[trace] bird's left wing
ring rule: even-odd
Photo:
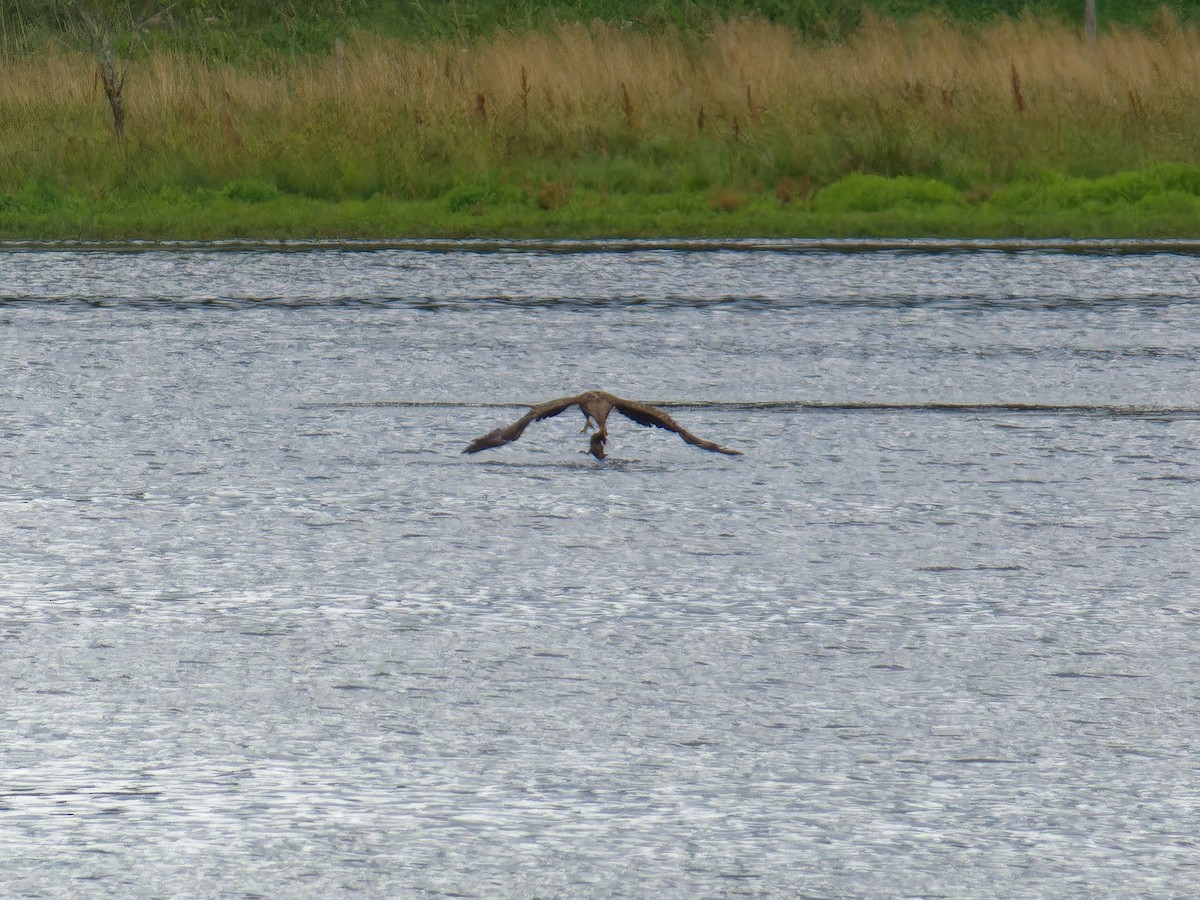
[[[714,442],[703,439],[693,434],[678,424],[672,417],[662,410],[647,404],[620,399],[613,405],[621,414],[643,426],[657,427],[677,433],[685,442],[709,451],[730,455],[742,455],[740,451],[724,447]]]
[[[474,440],[463,452],[472,453],[505,445],[518,439],[530,423],[557,415],[579,401],[579,395],[561,398],[533,406],[525,415],[510,425],[498,428]]]

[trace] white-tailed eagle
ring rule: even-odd
[[[588,391],[577,395],[553,400],[532,406],[526,414],[510,425],[496,429],[476,439],[463,452],[475,453],[483,450],[502,446],[517,440],[530,423],[555,416],[578,404],[585,417],[584,434],[595,425],[596,431],[590,439],[590,453],[598,459],[606,458],[605,448],[608,435],[606,424],[608,416],[613,409],[640,425],[657,427],[677,433],[685,442],[709,451],[730,455],[741,455],[740,451],[727,448],[696,436],[678,424],[670,415],[658,408],[639,402],[623,399],[603,391]]]

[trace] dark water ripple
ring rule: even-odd
[[[0,886],[10,895],[889,896],[1189,895],[1200,889],[1196,560],[1200,552],[1200,318],[1194,256],[1171,254],[670,251],[632,247],[612,253],[317,249],[279,253],[12,251],[0,254],[0,377],[0,699],[7,734],[0,750]],[[517,405],[588,387],[664,402],[687,427],[746,452],[740,459],[701,453],[665,433],[613,420],[610,462],[591,461],[575,414],[535,424],[517,444],[475,457],[460,454],[468,440],[521,413]]]

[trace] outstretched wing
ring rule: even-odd
[[[662,428],[676,433],[686,442],[709,451],[730,455],[742,455],[740,451],[726,448],[715,443],[698,437],[681,426],[669,415],[660,409],[643,403],[615,398],[614,407],[622,414],[640,425]]]
[[[505,445],[518,439],[528,425],[532,422],[556,416],[579,401],[579,395],[557,399],[533,406],[525,415],[510,425],[498,428],[474,440],[463,452],[472,453]]]

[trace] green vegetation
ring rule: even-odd
[[[1176,237],[1200,235],[1200,168],[1156,165],[1145,170],[1097,179],[1049,178],[1015,183],[976,203],[948,185],[932,180],[851,175],[829,186],[810,203],[788,206],[768,194],[602,194],[592,190],[576,190],[560,208],[544,209],[534,196],[505,197],[485,186],[463,186],[440,199],[395,201],[379,196],[331,201],[283,193],[260,181],[237,182],[222,189],[164,190],[144,197],[87,199],[35,181],[14,194],[0,196],[0,236],[24,239],[139,239],[458,237],[480,236],[517,237],[673,236],[718,237],[824,236],[1037,237]]]
[[[1200,31],[1190,23],[1200,1],[1147,13],[1143,4],[1101,2],[1104,29],[1093,46],[1065,19],[1083,4],[1056,0],[1029,4],[1044,16],[1007,17],[1017,3],[879,1],[875,6],[897,16],[885,19],[848,0],[758,2],[758,17],[738,18],[750,2],[609,0],[409,2],[105,2],[11,0],[0,9],[0,238],[121,238],[690,235],[1199,236],[1200,220]],[[100,62],[123,74],[124,135],[117,137]]]
[[[356,30],[403,41],[455,40],[468,43],[501,31],[549,30],[568,22],[606,22],[644,30],[676,29],[703,34],[722,22],[751,17],[779,24],[805,39],[845,40],[860,28],[866,15],[905,21],[918,17],[987,24],[1028,14],[1043,20],[1078,22],[1082,0],[656,0],[172,0],[9,0],[0,6],[0,40],[4,54],[41,49],[47,39],[88,40],[88,20],[107,25],[123,53],[136,55],[154,49],[195,53],[212,60],[250,62],[331,52],[336,40]],[[1099,0],[1104,24],[1149,26],[1159,17],[1159,7],[1141,0]],[[1178,0],[1169,7],[1184,22],[1200,18],[1200,0]]]

